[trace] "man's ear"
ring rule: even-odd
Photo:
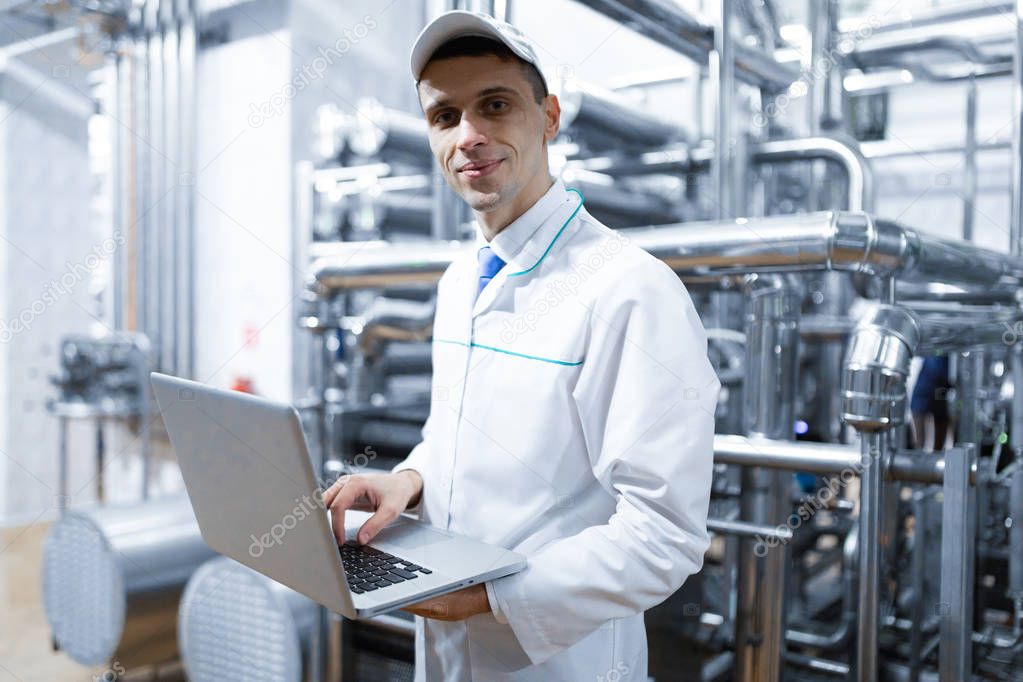
[[[550,142],[556,137],[560,130],[560,117],[561,113],[560,104],[555,94],[548,94],[543,104],[545,117],[544,138],[545,142]]]

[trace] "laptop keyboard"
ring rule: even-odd
[[[356,594],[372,591],[405,581],[416,579],[421,574],[432,574],[431,570],[385,552],[353,542],[346,542],[340,546],[341,559],[351,591]]]

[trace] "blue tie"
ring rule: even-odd
[[[490,246],[484,246],[478,252],[478,281],[477,298],[482,291],[486,286],[505,264],[503,260],[493,252]]]

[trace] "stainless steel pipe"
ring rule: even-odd
[[[628,101],[618,94],[588,83],[584,84],[575,79],[564,79],[561,84],[559,99],[562,108],[561,125],[563,129],[577,129],[581,132],[591,131],[608,144],[617,148],[619,142],[626,145],[640,147],[659,147],[676,142],[686,142],[687,136],[685,129],[670,121],[661,118]]]
[[[1023,286],[1023,260],[960,241],[940,239],[868,214],[851,212],[819,212],[803,215],[770,217],[718,222],[700,222],[624,230],[620,233],[670,266],[687,282],[699,282],[747,272],[787,272],[833,270],[918,281],[987,286]],[[458,241],[423,246],[394,246],[374,242],[338,245],[333,254],[317,259],[311,269],[310,286],[324,296],[344,290],[398,286],[434,286],[453,259],[472,246]]]
[[[704,24],[688,14],[681,6],[656,0],[579,0],[585,5],[624,25],[633,27],[644,35],[686,56],[701,66],[707,65],[709,54],[714,46],[715,28]],[[759,49],[748,47],[736,42],[734,59],[736,76],[740,81],[774,92],[782,91],[799,77],[798,71],[791,65],[779,63],[773,56]]]
[[[799,321],[801,292],[798,280],[782,275],[749,275],[744,285],[747,307],[745,330],[747,340],[744,391],[745,428],[752,436],[785,439],[794,439],[794,408],[797,390]],[[745,538],[740,542],[737,584],[736,620],[736,679],[745,681],[776,680],[781,678],[784,651],[787,542],[782,542],[760,549],[753,539]],[[756,525],[781,528],[789,512],[788,477],[779,470],[761,468],[743,468],[739,518]]]
[[[919,329],[914,319],[905,309],[886,304],[876,306],[859,321],[847,353],[842,389],[843,397],[843,419],[860,431],[863,462],[860,487],[859,596],[858,607],[856,673],[859,681],[872,682],[878,679],[878,642],[882,555],[891,539],[883,533],[881,510],[886,457],[890,433],[904,421],[906,402],[906,383],[910,362],[919,340]],[[894,298],[894,282],[889,281],[888,295]]]
[[[752,160],[756,163],[787,161],[797,161],[826,159],[838,163],[843,169],[847,177],[847,200],[846,209],[850,211],[873,211],[874,189],[873,175],[868,158],[864,156],[855,140],[842,140],[835,137],[816,136],[807,138],[761,142],[753,148]]]

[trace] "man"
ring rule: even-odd
[[[706,526],[712,468],[712,436],[719,383],[707,358],[705,332],[686,290],[669,268],[589,216],[579,194],[550,177],[546,147],[559,131],[560,104],[548,89],[529,43],[514,27],[471,12],[448,12],[422,31],[412,52],[412,70],[427,123],[431,148],[450,186],[473,208],[478,228],[477,253],[452,263],[439,283],[433,345],[433,395],[422,443],[391,473],[347,476],[324,495],[342,539],[344,509],[360,507],[376,511],[359,531],[358,540],[365,543],[404,510],[415,511],[428,523],[524,553],[529,563],[521,573],[415,604],[417,680],[646,680],[647,655],[643,611],[663,601],[700,567],[709,541]]]

